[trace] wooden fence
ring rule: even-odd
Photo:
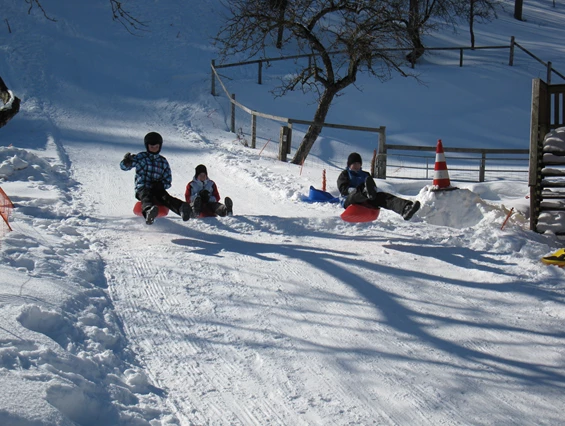
[[[462,67],[464,62],[464,51],[490,50],[509,49],[509,66],[514,66],[516,48],[523,52],[547,68],[546,80],[548,84],[551,84],[552,74],[555,74],[565,81],[565,75],[554,69],[551,61],[545,62],[516,41],[515,36],[511,36],[510,45],[478,46],[473,47],[467,46],[439,47],[426,47],[425,51],[459,51],[459,66]],[[257,83],[262,85],[263,63],[268,63],[279,61],[304,58],[308,58],[309,63],[316,54],[303,54],[283,57],[274,57],[234,63],[222,64],[216,64],[215,60],[211,61],[212,74],[211,77],[211,94],[216,97],[216,84],[217,70],[223,68],[256,64],[258,68],[257,73]],[[381,51],[412,51],[412,48],[407,47],[405,48],[400,48],[378,49]],[[339,54],[339,51],[334,51],[329,54]],[[415,63],[411,63],[413,68]]]
[[[556,216],[565,212],[565,150],[551,147],[544,147],[545,136],[552,130],[561,127],[565,127],[565,84],[555,85],[548,84],[538,79],[534,79],[532,87],[531,129],[530,136],[530,171],[529,176],[530,198],[530,229],[537,232],[552,230],[558,235],[565,235],[565,226],[559,227],[559,220],[555,220]],[[543,225],[539,222],[543,213],[547,216]]]
[[[307,125],[316,124],[313,121],[277,116],[256,111],[249,108],[236,100],[235,94],[230,94],[218,74],[212,63],[213,81],[217,79],[226,95],[230,99],[231,107],[230,128],[231,132],[236,133],[236,107],[251,115],[251,148],[256,148],[257,130],[257,117],[261,117],[267,119],[280,122],[287,125],[281,127],[279,153],[279,160],[286,161],[286,155],[291,152],[292,136],[293,124],[300,124]],[[321,126],[331,128],[378,133],[379,143],[386,143],[386,129],[384,126],[376,127],[371,127],[347,125],[330,123],[320,123]],[[213,86],[215,89],[215,82]]]
[[[444,152],[457,153],[453,156],[447,156],[447,163],[450,180],[481,182],[513,176],[517,180],[527,180],[529,153],[529,149],[491,149],[446,147],[444,143]],[[414,146],[379,143],[373,175],[380,179],[385,179],[389,177],[399,178],[432,179],[434,172],[436,146]],[[433,152],[433,155],[425,155],[424,152]]]

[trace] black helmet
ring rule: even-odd
[[[144,138],[144,143],[147,151],[150,152],[148,148],[148,145],[159,145],[159,151],[156,152],[159,153],[161,149],[161,147],[163,143],[163,139],[161,135],[159,133],[155,132],[149,132]]]

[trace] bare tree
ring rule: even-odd
[[[460,18],[467,19],[470,25],[471,41],[474,47],[474,36],[473,27],[475,19],[484,22],[496,18],[495,7],[499,0],[397,0],[397,5],[402,16],[401,23],[405,27],[413,50],[406,56],[407,60],[413,64],[426,52],[422,37],[425,33],[437,30],[442,27],[451,26],[454,30]]]
[[[0,128],[4,126],[19,112],[20,106],[20,99],[14,96],[12,92],[8,88],[1,77],[0,78]]]
[[[283,45],[293,54],[309,54],[311,59],[307,65],[297,63],[297,69],[294,75],[283,80],[276,91],[277,97],[294,90],[313,91],[317,94],[318,106],[313,118],[314,124],[310,125],[292,160],[293,164],[301,164],[306,158],[320,133],[333,100],[343,89],[354,84],[359,72],[366,72],[384,81],[390,78],[394,71],[403,76],[410,75],[400,67],[404,62],[402,55],[390,48],[406,47],[406,30],[399,24],[398,8],[387,0],[288,0],[283,17],[284,29]],[[246,58],[263,57],[276,43],[281,22],[279,10],[267,7],[272,0],[229,0],[226,5],[229,14],[216,39],[222,58],[243,54]]]
[[[488,22],[497,18],[496,9],[496,5],[501,2],[498,0],[469,0],[468,7],[466,12],[469,24],[470,37],[471,41],[471,47],[474,49],[475,45],[474,22]]]
[[[282,48],[283,37],[284,33],[284,15],[288,4],[288,0],[270,0],[270,7],[279,13],[278,20],[278,32],[276,46],[278,49]]]
[[[110,4],[112,13],[112,19],[119,22],[129,32],[134,35],[138,32],[146,30],[147,24],[139,20],[129,13],[123,6],[121,1],[117,0],[108,0]],[[56,20],[48,15],[41,2],[41,0],[22,0],[29,5],[28,14],[36,7],[42,12],[46,19],[56,22]]]

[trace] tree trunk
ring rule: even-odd
[[[418,0],[410,0],[409,9],[409,14],[407,30],[408,35],[412,43],[413,49],[410,53],[406,55],[406,59],[413,65],[424,53],[425,49],[420,36],[420,25],[419,18],[420,16],[418,7],[419,5]]]
[[[330,87],[325,90],[320,99],[320,101],[314,117],[315,124],[310,125],[292,161],[293,164],[303,164],[317,138],[322,131],[323,127],[320,124],[324,123],[333,99],[339,90],[335,87]]]
[[[523,20],[522,14],[523,6],[523,0],[515,0],[514,14],[514,18],[521,21]]]
[[[284,32],[284,17],[288,2],[287,0],[277,0],[272,3],[275,10],[278,10],[278,19],[277,17],[278,25],[278,31],[276,45],[277,48],[280,49],[282,48],[282,44]]]
[[[284,17],[286,6],[286,2],[284,2],[279,11],[278,26],[278,32],[276,46],[279,49],[283,48],[282,47],[282,43],[284,32]]]
[[[469,22],[470,34],[471,42],[471,46],[474,50],[475,45],[474,24],[474,12],[475,0],[470,0]]]

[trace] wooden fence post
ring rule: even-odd
[[[256,148],[256,132],[257,116],[254,114],[251,115],[252,120],[251,127],[251,148]]]
[[[459,66],[462,67],[463,65],[463,50],[461,47],[460,52],[460,61]]]
[[[262,85],[262,61],[259,61],[258,64],[258,84]]]
[[[379,138],[377,155],[376,168],[376,174],[374,171],[373,174],[379,179],[386,179],[387,156],[386,139],[384,127],[379,133]]]
[[[539,209],[538,197],[541,178],[541,171],[539,167],[540,160],[539,155],[539,146],[540,132],[540,123],[547,118],[545,115],[547,111],[543,106],[546,100],[546,95],[545,84],[539,79],[534,79],[532,83],[532,95],[531,118],[530,131],[529,176],[528,183],[530,190],[530,230],[537,232],[537,228]]]
[[[290,154],[291,152],[292,138],[292,133],[293,127],[291,122],[289,122],[288,125],[287,144],[287,154]]]
[[[232,100],[231,105],[231,132],[234,133],[235,133],[235,93],[231,95]]]
[[[510,46],[509,65],[509,66],[513,66],[514,57],[515,41],[515,36],[511,36]]]
[[[485,181],[485,177],[486,159],[486,153],[483,151],[481,154],[481,159],[479,171],[479,182],[483,182]]]
[[[278,159],[281,161],[287,161],[287,152],[288,132],[289,128],[286,126],[281,126],[280,135],[279,148],[279,152]]]

